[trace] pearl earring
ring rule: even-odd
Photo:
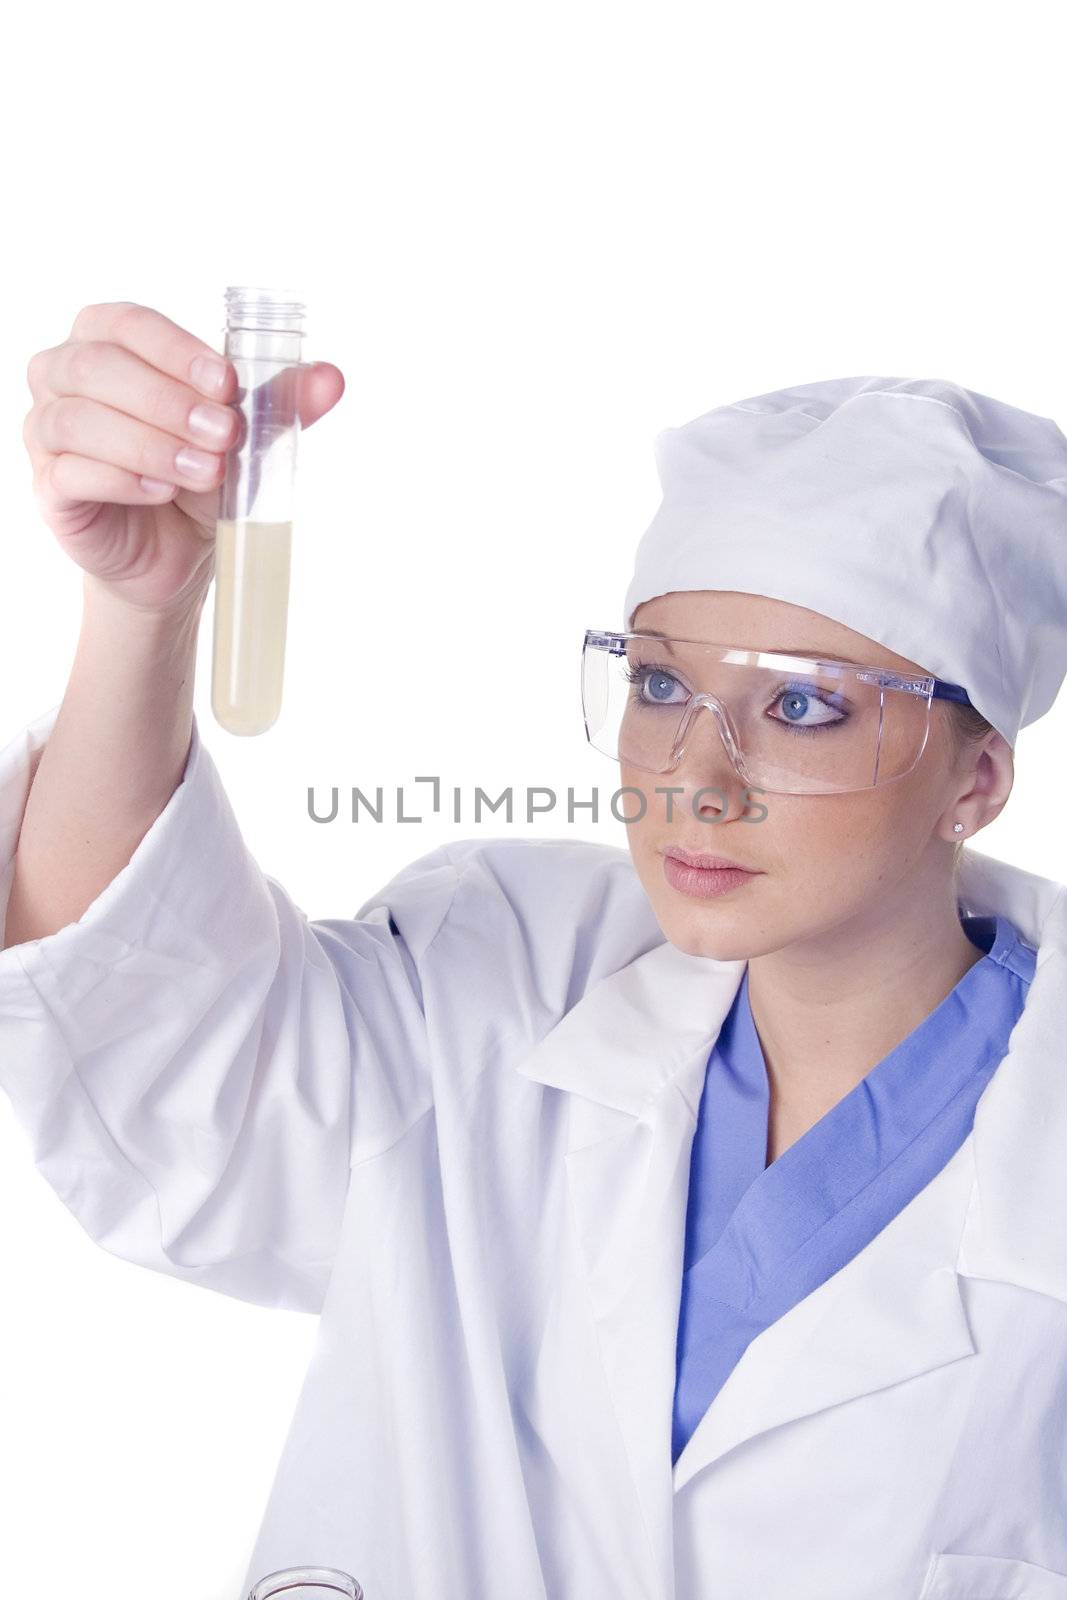
[[[964,824],[958,820],[954,825],[954,832],[958,833],[962,833],[964,830]]]

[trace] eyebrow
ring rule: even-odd
[[[788,647],[780,646],[763,646],[757,647],[769,653],[803,656],[821,660],[834,661],[844,664],[855,664],[852,658],[838,655],[821,648],[812,648],[792,645]],[[662,639],[670,646],[672,637],[648,627],[634,631]],[[699,643],[708,641],[678,641]]]

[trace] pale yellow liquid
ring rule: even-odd
[[[259,734],[275,723],[281,707],[288,607],[292,523],[260,523],[223,521],[217,523],[212,688],[212,710],[220,725],[235,734]]]

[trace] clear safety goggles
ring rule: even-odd
[[[711,713],[735,770],[750,788],[781,794],[828,794],[868,789],[904,776],[914,768],[926,746],[933,698],[971,703],[965,689],[932,676],[903,675],[885,668],[673,638],[653,633],[587,631],[583,648],[582,695],[587,737],[595,748],[627,765],[656,775],[671,772],[682,762],[702,708]]]

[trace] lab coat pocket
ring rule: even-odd
[[[940,1553],[933,1557],[918,1600],[1067,1600],[1067,1575],[1020,1560],[993,1556]]]

